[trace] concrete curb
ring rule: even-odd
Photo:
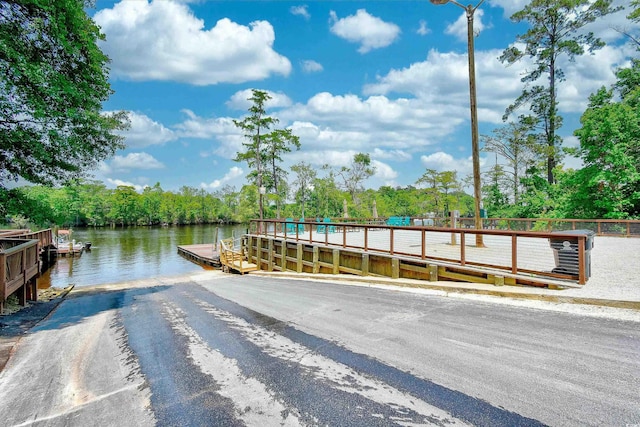
[[[508,286],[500,287],[491,285],[441,281],[435,282],[427,282],[419,280],[403,279],[392,279],[369,276],[361,276],[280,272],[255,271],[249,274],[271,277],[320,281],[326,281],[397,286],[432,290],[443,292],[443,296],[454,296],[458,294],[470,294],[535,301],[607,307],[636,310],[640,311],[640,301],[617,300],[559,295],[562,290],[556,290]]]

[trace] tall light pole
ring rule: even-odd
[[[465,10],[467,18],[468,44],[468,57],[469,77],[470,99],[471,132],[472,142],[472,154],[475,212],[474,216],[476,229],[483,229],[482,219],[480,214],[481,206],[481,181],[480,176],[479,143],[477,109],[475,69],[474,46],[474,32],[473,28],[474,14],[477,9],[485,0],[481,0],[475,7],[471,5],[465,6],[454,0],[429,0],[433,5],[442,5],[448,3],[452,3],[460,7]],[[476,247],[483,247],[483,236],[480,234],[476,234]]]

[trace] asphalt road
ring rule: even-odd
[[[95,426],[226,426],[329,425],[334,426],[443,425],[522,426],[528,425],[597,426],[640,425],[640,330],[638,323],[381,289],[220,273],[171,280],[157,279],[149,286],[88,292],[72,292],[51,315],[22,338],[0,377],[0,416],[2,425]]]

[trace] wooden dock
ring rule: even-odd
[[[194,245],[182,245],[178,246],[178,254],[191,261],[197,264],[217,268],[221,268],[220,256],[218,251],[214,244],[196,244]]]

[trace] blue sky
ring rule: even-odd
[[[321,165],[346,166],[357,152],[369,153],[377,173],[365,183],[369,187],[413,185],[427,169],[457,170],[460,179],[471,173],[471,166],[466,21],[463,10],[453,4],[434,6],[428,1],[194,1],[98,0],[90,13],[107,37],[101,48],[111,57],[111,83],[115,93],[104,106],[105,111],[129,110],[132,128],[125,133],[127,148],[101,164],[93,175],[111,188],[130,184],[139,190],[159,181],[163,189],[174,191],[185,185],[213,192],[228,184],[238,189],[246,182],[247,164],[232,161],[244,140],[232,120],[245,116],[252,87],[270,92],[268,113],[280,120],[279,127],[290,128],[300,137],[301,149],[285,156],[285,168],[303,160],[320,169]],[[527,3],[522,0],[486,0],[475,13],[475,45],[480,134],[487,134],[501,126],[504,110],[522,91],[521,75],[530,65],[525,62],[507,67],[496,59],[527,27],[514,24],[508,18]],[[572,134],[592,92],[615,81],[615,69],[627,65],[636,51],[614,28],[638,31],[625,18],[626,10],[591,25],[588,29],[608,43],[604,50],[561,64],[568,79],[559,88],[560,111],[566,118],[561,134],[567,147],[578,144]],[[495,155],[481,153],[481,169],[488,170],[495,161]],[[580,166],[576,159],[566,159],[566,167]]]

